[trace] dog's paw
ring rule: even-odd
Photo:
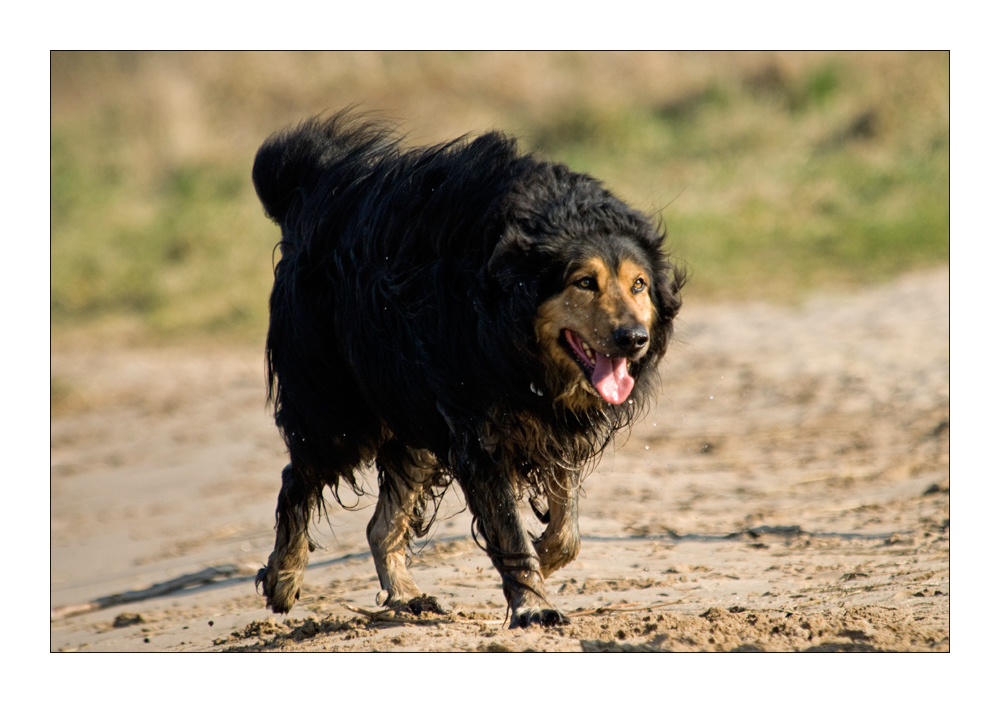
[[[434,597],[425,594],[407,601],[404,608],[415,615],[419,615],[424,612],[445,615],[450,612],[439,604],[438,600]]]
[[[569,564],[577,557],[580,551],[580,538],[578,534],[566,536],[551,537],[547,534],[535,541],[534,545],[539,558],[541,574],[545,577]]]
[[[424,594],[405,600],[387,599],[383,600],[384,605],[389,608],[398,612],[407,612],[417,616],[423,613],[429,613],[446,615],[450,612],[442,606],[435,597]]]
[[[269,566],[260,569],[255,579],[255,587],[260,587],[262,592],[266,599],[267,606],[276,614],[285,614],[289,612],[301,593],[302,571],[279,571]]]
[[[550,608],[522,608],[517,610],[512,614],[509,629],[524,628],[534,625],[539,625],[546,627],[569,624],[570,620],[564,613],[556,609]]]

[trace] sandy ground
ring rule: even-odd
[[[265,406],[262,350],[254,348],[106,349],[56,346],[52,355],[52,376],[64,393],[54,412],[51,433],[51,650],[68,651],[949,651],[949,271],[939,268],[855,295],[817,297],[795,309],[753,304],[714,307],[688,302],[682,311],[679,338],[662,367],[662,396],[652,412],[590,475],[581,507],[582,555],[547,582],[552,601],[572,616],[571,625],[549,629],[507,630],[499,577],[469,536],[470,518],[459,498],[450,494],[431,538],[416,545],[411,568],[419,584],[452,610],[450,615],[417,617],[376,612],[378,584],[363,532],[374,502],[366,495],[351,512],[333,506],[314,531],[325,547],[313,554],[301,601],[287,617],[271,615],[254,589],[253,575],[270,552],[283,447]]]

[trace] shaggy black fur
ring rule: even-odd
[[[404,149],[392,130],[342,112],[332,118],[311,120],[268,139],[256,155],[252,178],[267,214],[281,226],[282,237],[270,307],[267,360],[275,418],[291,455],[278,508],[279,540],[271,561],[258,577],[273,609],[286,613],[298,591],[297,584],[283,596],[276,572],[299,567],[281,562],[282,529],[293,532],[321,501],[323,487],[344,484],[359,492],[355,471],[374,459],[381,473],[394,470],[412,491],[458,479],[514,610],[527,613],[511,625],[556,621],[538,587],[520,572],[537,570],[537,556],[502,544],[511,525],[500,525],[492,514],[527,487],[534,496],[545,496],[545,480],[557,469],[571,470],[596,458],[617,430],[628,425],[652,395],[656,367],[670,339],[682,278],[663,254],[663,236],[646,217],[622,203],[593,178],[519,153],[514,141],[496,132],[428,148]],[[535,391],[547,378],[533,324],[540,304],[564,288],[569,265],[594,255],[637,259],[651,272],[650,291],[656,315],[647,353],[630,367],[636,382],[628,403],[570,411]],[[434,479],[415,480],[405,451],[424,452],[436,466]]]

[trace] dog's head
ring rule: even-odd
[[[575,412],[640,400],[650,386],[650,370],[662,358],[673,329],[673,320],[680,306],[678,293],[684,278],[667,259],[663,249],[664,235],[643,215],[624,204],[591,178],[554,165],[522,195],[517,220],[508,230],[494,260],[494,270],[506,278],[508,289],[518,295],[521,290],[533,299],[533,341],[543,378],[532,384],[536,393],[554,398],[557,404]]]
[[[544,370],[546,390],[560,403],[571,410],[583,410],[605,402],[614,406],[629,402],[649,388],[649,369],[654,368],[665,352],[679,305],[678,291],[682,281],[661,252],[662,238],[643,220],[642,233],[630,229],[578,239],[565,250],[561,272],[550,280],[548,289],[537,309],[534,324],[535,338]]]
[[[654,276],[648,264],[634,257],[611,257],[595,251],[591,256],[570,262],[565,272],[562,288],[540,305],[535,320],[535,334],[546,370],[548,389],[571,405],[588,404],[588,395],[596,395],[612,405],[621,404],[629,398],[635,383],[634,375],[640,362],[650,351],[650,338],[659,322],[650,291]]]

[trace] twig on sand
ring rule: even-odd
[[[208,568],[196,573],[184,575],[171,580],[154,585],[148,588],[105,596],[86,603],[61,606],[50,610],[50,622],[123,604],[145,600],[165,595],[191,586],[208,584],[220,578],[228,578],[239,572],[239,566],[227,564]]]
[[[453,618],[411,619],[401,618],[392,616],[396,611],[389,608],[377,611],[371,611],[344,603],[340,603],[341,606],[351,611],[362,615],[374,621],[395,623],[402,624],[429,624],[447,622],[451,623],[458,622]]]
[[[673,601],[653,603],[654,604],[629,603],[616,606],[609,605],[591,609],[574,611],[569,613],[570,616],[592,615],[601,613],[614,612],[636,612],[655,609],[680,604],[690,596],[690,594]]]

